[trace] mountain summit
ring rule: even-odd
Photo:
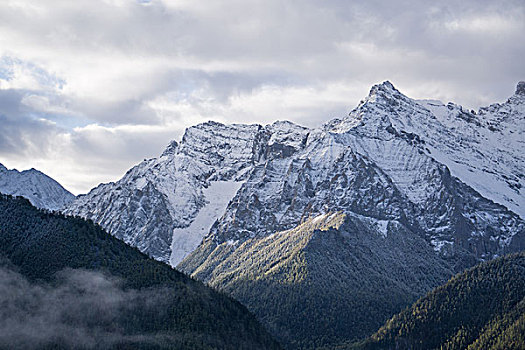
[[[525,96],[525,81],[520,81],[517,85],[515,95],[520,95]]]

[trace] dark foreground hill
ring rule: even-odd
[[[452,278],[447,284],[438,288],[419,300],[411,307],[392,318],[370,338],[364,342],[348,348],[355,349],[466,349],[470,350],[493,349],[525,349],[525,253],[506,256],[477,266]]]
[[[81,348],[150,349],[279,349],[278,345],[248,311],[244,306],[165,265],[150,258],[113,237],[91,222],[37,209],[24,199],[0,194],[0,348],[32,348],[55,349]]]

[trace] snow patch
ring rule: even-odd
[[[435,238],[431,240],[431,243],[434,249],[434,251],[439,252],[441,252],[444,246],[448,245],[452,245],[455,243],[450,241],[448,241]]]
[[[229,240],[226,241],[226,242],[228,246],[233,246],[238,245],[236,244],[240,241],[231,239]]]
[[[203,189],[203,194],[205,198],[206,204],[198,213],[191,223],[189,227],[181,228],[174,228],[171,249],[170,264],[174,267],[179,263],[200,244],[202,240],[209,231],[215,221],[221,217],[225,211],[228,204],[240,188],[243,182],[229,181],[220,181],[216,182],[211,182],[208,188]]]
[[[140,190],[141,190],[146,186],[147,182],[146,178],[145,177],[141,177],[137,179],[136,184],[136,188]]]

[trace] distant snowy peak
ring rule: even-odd
[[[74,200],[75,196],[61,186],[58,182],[41,172],[35,169],[25,170],[20,172],[15,169],[9,170],[0,163],[0,193],[22,196],[30,200],[32,204],[40,208],[52,210],[57,210],[61,209],[67,204]]]

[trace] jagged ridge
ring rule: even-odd
[[[209,122],[188,129],[180,143],[172,142],[159,158],[147,160],[136,166],[116,183],[101,185],[73,203],[65,212],[93,219],[120,238],[158,259],[175,265],[195,248],[215,219],[221,219],[211,230],[211,237],[220,242],[240,236],[247,237],[269,234],[294,227],[309,216],[346,208],[349,203],[334,204],[333,191],[346,191],[339,188],[326,189],[331,180],[326,174],[335,171],[336,164],[352,153],[366,168],[367,162],[376,164],[392,184],[383,187],[388,191],[398,190],[408,201],[411,216],[435,210],[417,224],[425,231],[436,249],[446,253],[455,240],[451,236],[459,226],[470,226],[462,236],[467,240],[485,231],[496,222],[505,226],[490,236],[488,241],[500,246],[474,253],[478,257],[498,255],[511,241],[511,237],[521,230],[522,220],[500,206],[484,204],[485,208],[491,207],[492,213],[482,215],[476,207],[467,214],[453,202],[454,189],[448,188],[453,181],[444,165],[457,177],[477,192],[466,191],[476,198],[485,198],[502,204],[520,215],[522,209],[523,157],[518,151],[523,131],[519,129],[523,106],[523,96],[520,89],[504,104],[481,109],[477,116],[451,103],[446,106],[435,101],[415,101],[398,92],[391,83],[385,82],[372,88],[369,96],[346,118],[333,120],[321,128],[309,130],[288,122],[278,122],[265,127],[258,125],[227,125]],[[203,191],[217,182],[233,182],[224,196],[233,200],[226,210],[221,203],[211,203]],[[209,205],[214,208],[214,217],[197,228],[191,226],[201,209]],[[510,140],[505,147],[482,149],[482,145],[498,143],[500,139]],[[360,199],[353,210],[367,212],[370,204]],[[496,190],[487,189],[487,183],[501,184]],[[497,141],[490,143],[482,142],[488,135]],[[495,124],[503,131],[493,131]],[[497,171],[486,171],[489,166]],[[514,139],[506,137],[515,133]],[[448,192],[448,199],[441,198]]]

